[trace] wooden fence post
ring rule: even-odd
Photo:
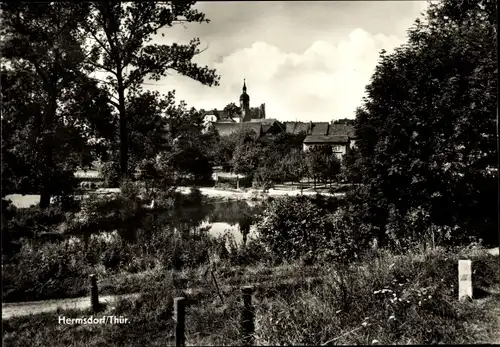
[[[175,331],[175,347],[181,347],[185,346],[185,297],[178,297],[174,299],[174,309]]]
[[[472,275],[471,266],[472,268],[471,260],[459,260],[459,267],[458,271],[459,277],[459,284],[458,286],[459,290],[458,297],[459,301],[467,300],[471,300],[473,295],[472,290]]]
[[[100,307],[99,303],[98,294],[97,282],[97,278],[95,274],[91,274],[90,276],[91,293],[90,298],[91,304],[91,308],[93,312],[98,312]]]
[[[246,286],[241,288],[242,292],[243,306],[241,313],[241,329],[240,333],[243,346],[252,346],[254,341],[254,312],[251,301],[252,299],[253,288],[250,286]]]

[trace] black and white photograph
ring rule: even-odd
[[[75,1],[7,1],[0,3],[0,40],[2,345],[7,347],[276,346],[500,344],[500,142],[499,138],[497,0],[301,1]]]

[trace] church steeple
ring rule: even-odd
[[[251,119],[249,101],[250,103],[250,99],[249,96],[246,91],[247,91],[246,82],[244,78],[243,91],[243,92],[240,97],[240,106],[242,117],[241,117],[243,122],[249,121]]]

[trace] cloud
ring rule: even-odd
[[[222,108],[230,102],[238,102],[243,80],[246,77],[251,106],[257,106],[265,102],[267,117],[283,120],[322,121],[343,118],[353,118],[356,107],[360,106],[365,89],[376,66],[381,48],[390,51],[403,43],[405,39],[392,35],[372,34],[358,27],[337,44],[321,40],[314,41],[303,53],[286,52],[274,45],[261,41],[253,43],[250,47],[240,49],[222,58],[219,62],[210,64],[221,76],[220,86],[210,88],[180,76],[171,76],[168,85],[157,88],[164,93],[172,87],[178,85],[177,96],[194,107],[207,109]]]

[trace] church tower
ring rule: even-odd
[[[251,120],[250,108],[249,104],[250,100],[249,95],[246,93],[247,89],[246,84],[244,79],[243,90],[242,88],[243,92],[240,97],[240,107],[242,115],[241,116],[242,122],[247,122]]]

